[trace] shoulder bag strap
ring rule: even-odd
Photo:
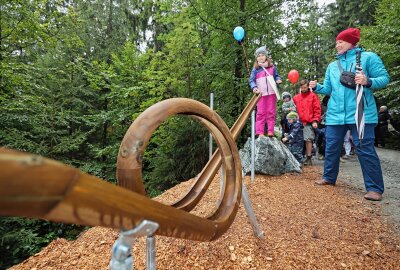
[[[343,69],[340,63],[340,60],[338,60],[336,61],[339,68],[341,75],[343,73]]]
[[[267,70],[265,67],[261,66],[267,75],[267,76],[271,76],[271,75]]]
[[[357,51],[356,56],[356,64],[359,64],[361,67],[361,51]],[[343,73],[343,69],[340,63],[340,60],[338,60],[336,61],[340,71],[340,73]]]

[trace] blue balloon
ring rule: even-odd
[[[238,41],[239,41],[239,42],[243,40],[245,33],[244,29],[242,27],[238,26],[234,29],[233,34],[234,38]]]

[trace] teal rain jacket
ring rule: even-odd
[[[344,86],[340,82],[340,72],[337,61],[334,61],[328,65],[325,76],[324,85],[317,84],[315,92],[319,94],[331,95],[328,105],[326,116],[326,124],[329,125],[355,124],[356,98],[355,90]],[[370,87],[364,86],[364,101],[365,123],[372,124],[378,122],[377,109],[373,93],[374,90],[385,87],[389,82],[389,75],[382,61],[379,56],[372,52],[367,52],[357,46],[356,48],[349,50],[343,54],[336,57],[339,60],[344,71],[350,71],[355,72],[356,62],[356,52],[361,50],[361,61],[363,72],[372,82]]]

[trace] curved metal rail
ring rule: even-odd
[[[234,220],[240,202],[242,185],[240,160],[235,140],[259,98],[255,95],[230,131],[222,119],[205,105],[197,101],[181,98],[166,100],[154,105],[141,114],[130,127],[121,144],[118,157],[117,172],[119,187],[70,167],[54,161],[33,155],[6,149],[0,149],[0,214],[34,217],[60,222],[93,226],[97,225],[127,230],[136,226],[144,219],[156,221],[161,226],[154,234],[193,240],[206,241],[214,240],[225,232]],[[218,146],[218,150],[200,174],[199,178],[188,193],[172,207],[155,201],[146,197],[141,175],[143,153],[154,130],[169,117],[176,114],[187,115],[196,119],[212,133]],[[222,162],[224,166],[224,184],[216,211],[205,219],[186,212],[190,210],[200,201]]]

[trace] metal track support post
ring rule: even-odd
[[[251,114],[251,181],[255,182],[254,181],[255,175],[255,137],[255,110],[253,110]]]
[[[121,231],[119,238],[117,239],[112,248],[112,257],[109,266],[109,270],[130,270],[134,269],[134,259],[132,255],[132,247],[136,239],[140,237],[147,236],[152,236],[154,232],[158,229],[159,224],[152,221],[147,220],[143,220],[138,226],[133,229],[126,231]],[[151,269],[155,269],[155,266]]]
[[[155,241],[155,237],[153,236],[148,236],[146,239],[146,269],[149,270],[156,270],[156,256]]]
[[[242,200],[248,217],[254,233],[257,238],[261,239],[265,239],[265,235],[263,231],[261,229],[258,222],[253,209],[249,196],[247,192],[244,184],[242,184]]]

